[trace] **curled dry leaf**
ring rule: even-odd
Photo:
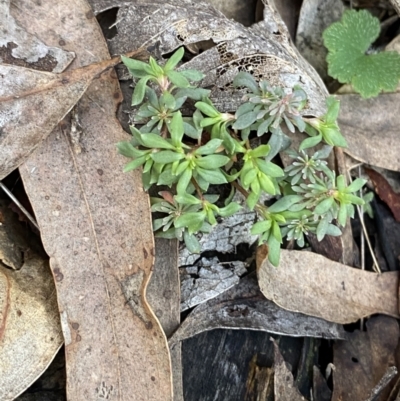
[[[400,159],[398,149],[398,128],[400,125],[400,92],[394,93],[384,93],[375,98],[369,99],[363,99],[358,95],[353,94],[341,95],[337,97],[341,102],[341,109],[338,121],[342,132],[348,143],[348,148],[344,148],[344,151],[354,158],[365,163],[391,170],[400,171]]]
[[[395,319],[385,316],[375,316],[368,320],[366,324],[367,332],[357,330],[348,334],[347,341],[334,343],[334,363],[335,369],[333,373],[333,392],[332,401],[347,401],[360,400],[367,401],[373,389],[384,375],[389,367],[396,365],[395,356],[399,338],[399,328],[398,323]],[[387,400],[391,390],[391,386],[384,388],[382,394],[378,394],[374,400]]]
[[[392,212],[394,217],[398,223],[400,220],[400,194],[397,194],[392,188],[384,176],[383,176],[376,171],[372,169],[366,168],[365,170],[372,182],[374,186],[375,191],[381,199],[382,201],[386,203]]]
[[[48,366],[63,343],[58,311],[56,294],[52,277],[47,261],[32,253],[25,253],[25,263],[19,271],[12,271],[0,263],[0,400],[5,401],[13,400],[34,382]]]
[[[96,400],[100,398],[129,400],[164,401],[172,399],[171,369],[167,342],[157,319],[147,303],[145,295],[154,260],[154,249],[148,196],[142,191],[140,174],[121,174],[125,160],[116,153],[115,143],[128,138],[114,116],[121,96],[115,74],[109,71],[96,78],[74,110],[74,117],[70,116],[48,136],[20,169],[26,190],[36,215],[45,249],[50,256],[50,262],[56,284],[61,320],[66,347],[67,379],[67,397],[78,400]],[[33,19],[47,10],[51,17],[47,29],[37,34],[40,38],[45,37],[51,42],[69,36],[69,29],[81,28],[91,40],[73,47],[81,66],[110,58],[99,27],[87,3],[82,0],[75,1],[68,25],[61,23],[66,14],[53,13],[54,5],[50,0],[43,0],[39,3],[29,3],[32,26],[43,25],[43,21]],[[57,2],[63,10],[72,7],[68,0]],[[79,125],[80,136],[71,135],[74,124]],[[71,32],[78,41],[82,42],[82,38]]]
[[[282,307],[289,310],[323,318],[329,321],[344,324],[354,322],[361,318],[378,313],[389,315],[398,318],[398,290],[399,272],[393,272],[378,274],[353,268],[330,260],[320,255],[306,251],[294,251],[282,250],[279,268],[272,266],[266,258],[258,266],[258,277],[260,288],[265,297],[273,301]]]
[[[255,330],[296,337],[302,337],[306,336],[333,339],[343,339],[345,334],[341,326],[324,320],[284,310],[265,298],[260,291],[255,276],[251,275],[241,279],[237,285],[217,297],[206,302],[195,308],[169,340],[171,347],[181,341],[205,331],[216,329],[238,329]]]

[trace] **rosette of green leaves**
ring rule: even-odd
[[[346,186],[344,176],[341,175],[335,178],[333,174],[330,177],[326,176],[322,179],[316,176],[316,182],[307,184],[303,183],[297,186],[293,186],[293,190],[302,196],[303,200],[288,209],[294,211],[305,209],[311,209],[315,219],[319,221],[316,232],[318,240],[322,240],[325,235],[340,235],[340,230],[331,223],[335,218],[339,225],[344,227],[348,217],[354,218],[354,205],[364,205],[364,200],[353,194],[360,190],[367,180],[356,179],[348,186]]]
[[[331,175],[331,170],[327,167],[327,163],[324,159],[328,157],[332,149],[332,146],[324,146],[323,148],[310,156],[303,150],[298,153],[291,149],[290,149],[285,152],[295,160],[285,168],[285,173],[290,177],[290,184],[293,185],[297,184],[300,180],[305,181],[307,180],[312,183],[315,183],[318,173],[323,172],[327,175]]]
[[[165,90],[159,98],[153,88],[146,87],[146,102],[142,104],[134,118],[134,123],[143,123],[147,121],[147,123],[140,128],[140,132],[149,132],[160,133],[163,126],[169,124],[171,121],[174,113],[180,109],[186,100],[186,96],[180,97],[176,97],[169,92]]]
[[[263,80],[258,84],[250,73],[243,72],[239,72],[233,81],[233,85],[237,87],[244,87],[250,92],[243,98],[248,101],[240,106],[235,114],[236,120],[233,126],[234,129],[241,130],[243,139],[247,139],[250,130],[257,130],[258,137],[271,130],[272,134],[281,132],[280,126],[283,121],[291,132],[295,132],[295,125],[302,133],[305,128],[305,124],[300,114],[306,103],[307,97],[306,92],[297,85],[289,92],[280,87],[273,87],[268,82]]]
[[[302,141],[299,150],[303,150],[315,146],[323,140],[330,146],[347,147],[347,142],[341,133],[337,122],[340,106],[340,101],[335,99],[333,96],[329,96],[326,100],[327,110],[326,114],[319,118],[305,118],[306,124],[305,132],[311,137]]]
[[[175,88],[190,88],[190,81],[197,82],[204,78],[204,74],[196,70],[184,70],[179,72],[175,70],[184,55],[184,48],[181,47],[170,57],[164,66],[160,66],[153,57],[150,56],[148,63],[122,56],[121,59],[132,76],[138,79],[133,92],[132,99],[132,106],[139,105],[143,101],[148,81],[154,81],[160,88],[162,92],[167,91],[171,92]]]
[[[249,191],[249,195],[246,201],[248,206],[252,211],[259,199],[262,191],[272,195],[279,194],[279,188],[277,184],[276,177],[284,177],[284,171],[278,166],[270,161],[265,160],[271,150],[270,145],[261,145],[254,149],[245,149],[243,146],[240,150],[243,154],[243,165],[238,175],[243,188]]]

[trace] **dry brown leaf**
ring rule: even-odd
[[[19,271],[12,271],[0,263],[0,400],[5,401],[11,401],[19,395],[37,379],[48,366],[63,343],[54,284],[47,261],[32,253],[25,253],[25,263]]]
[[[274,346],[274,379],[275,401],[306,401],[306,399],[301,395],[299,391],[295,386],[292,373],[290,371],[287,367],[285,362],[280,352],[278,345],[275,340],[271,338]]]
[[[376,170],[366,168],[365,170],[372,182],[374,186],[375,191],[381,199],[382,201],[386,203],[392,212],[394,217],[396,221],[400,222],[400,194],[397,194],[391,187],[387,180],[380,174]]]
[[[342,132],[348,143],[348,148],[344,148],[344,151],[354,158],[365,163],[387,169],[400,171],[400,158],[398,150],[398,128],[400,125],[400,93],[380,94],[378,97],[370,99],[363,99],[358,95],[353,94],[341,95],[337,97],[341,102],[341,108],[338,121]]]
[[[384,375],[388,368],[396,364],[395,357],[396,348],[398,344],[399,336],[399,326],[397,321],[393,318],[382,316],[378,316],[370,318],[366,325],[368,331],[364,332],[357,330],[348,334],[347,341],[334,343],[334,363],[335,369],[333,373],[333,392],[332,401],[343,401],[368,400],[372,390]],[[374,400],[386,401],[392,387],[387,387],[379,397],[374,398]]]
[[[320,255],[305,251],[294,251],[282,250],[279,268],[272,266],[266,258],[258,267],[258,276],[260,288],[266,298],[270,299],[285,309],[318,317],[334,322],[343,324],[354,322],[363,317],[378,313],[389,315],[398,318],[398,290],[399,272],[393,272],[378,274],[353,268],[330,260]]]
[[[164,401],[172,399],[171,370],[167,342],[158,321],[145,300],[145,293],[154,260],[154,249],[148,198],[142,189],[140,173],[122,174],[125,159],[116,152],[115,143],[128,138],[114,116],[121,95],[114,72],[105,72],[92,83],[74,110],[74,117],[65,120],[62,125],[56,128],[20,169],[26,190],[32,204],[41,232],[43,243],[48,254],[56,283],[61,319],[66,346],[67,378],[67,396],[73,400],[96,400],[103,397],[112,400]],[[49,36],[46,31],[36,35],[40,38],[47,37],[50,42],[69,35],[68,29],[81,25],[99,39],[75,50],[78,60],[84,60],[88,53],[94,62],[109,57],[105,43],[93,14],[87,19],[88,7],[85,1],[74,1],[71,25],[61,23],[65,15],[53,14],[54,21],[49,21],[55,34]],[[31,15],[35,16],[36,6],[39,15],[46,9],[51,15],[55,5],[49,0],[42,0],[40,4],[32,3]],[[79,122],[80,136],[71,136],[71,124]],[[68,0],[59,1],[64,9],[72,6]]]
[[[11,65],[0,65],[0,128],[1,132],[0,141],[0,180],[6,176],[24,162],[29,156],[49,134],[63,117],[67,114],[80,98],[95,77],[111,66],[117,63],[119,58],[97,63],[61,74],[48,73]],[[139,50],[137,54],[143,53]]]

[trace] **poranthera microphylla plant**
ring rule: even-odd
[[[288,89],[274,87],[265,81],[258,82],[249,74],[241,71],[234,80],[233,85],[245,91],[244,102],[234,114],[219,112],[209,97],[210,91],[194,86],[205,76],[197,70],[175,71],[184,53],[184,49],[180,47],[162,67],[151,56],[148,63],[122,57],[123,61],[133,77],[138,79],[133,94],[132,105],[140,106],[134,121],[141,125],[140,130],[132,125],[132,141],[118,143],[119,152],[132,160],[125,167],[126,172],[142,166],[142,178],[145,191],[152,185],[166,186],[171,189],[159,191],[160,198],[151,198],[152,211],[162,216],[153,221],[155,236],[183,240],[191,252],[200,252],[200,245],[195,234],[209,232],[219,217],[231,216],[242,208],[231,200],[236,190],[245,195],[248,208],[257,212],[258,220],[251,229],[251,233],[259,236],[260,243],[267,243],[269,248],[268,256],[271,263],[278,266],[282,239],[295,240],[300,247],[304,246],[304,234],[315,233],[320,241],[326,235],[340,235],[348,216],[354,217],[354,204],[360,205],[365,202],[355,194],[364,185],[365,180],[357,179],[347,187],[343,176],[337,176],[328,168],[325,160],[334,146],[347,146],[336,122],[339,110],[339,102],[330,96],[327,101],[327,113],[319,118],[303,118],[300,113],[307,101],[307,94],[299,87]],[[272,161],[287,140],[281,128],[285,124],[292,133],[297,129],[310,135],[301,144],[299,152],[287,151],[294,162],[284,170]],[[224,204],[218,203],[218,196],[208,193],[211,185],[231,184],[231,192]],[[260,136],[271,133],[268,143],[251,148],[249,136],[253,132]],[[188,99],[195,102],[195,110],[191,116],[182,116],[181,109]],[[260,199],[263,193],[279,198],[268,208]],[[322,141],[328,144],[318,151],[309,150]]]

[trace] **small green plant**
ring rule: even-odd
[[[324,31],[323,36],[324,43],[328,51],[327,59],[329,75],[336,79],[341,83],[351,83],[355,91],[365,98],[377,96],[382,91],[395,91],[400,79],[400,55],[393,51],[386,51],[377,53],[370,50],[371,44],[378,38],[380,31],[380,24],[379,19],[373,16],[366,10],[357,11],[353,10],[347,10],[340,21],[334,23]]]
[[[132,160],[125,166],[125,172],[142,166],[142,180],[146,191],[151,185],[166,186],[171,189],[159,191],[161,198],[151,198],[153,212],[158,214],[152,225],[157,237],[183,239],[190,252],[200,252],[200,245],[195,234],[209,232],[219,219],[233,215],[242,207],[231,200],[236,190],[245,196],[248,208],[257,212],[259,218],[250,231],[269,247],[269,259],[276,267],[279,263],[280,247],[285,236],[290,240],[295,240],[300,247],[304,246],[304,234],[315,233],[320,240],[326,235],[340,235],[341,231],[334,223],[344,226],[348,217],[354,214],[354,204],[364,204],[363,200],[353,194],[363,186],[365,180],[358,179],[346,187],[343,176],[336,176],[327,166],[326,159],[333,146],[345,146],[346,142],[340,133],[336,120],[340,103],[333,98],[328,98],[326,115],[316,118],[304,118],[300,113],[307,101],[307,94],[299,87],[288,89],[274,87],[264,80],[259,83],[248,73],[239,72],[233,84],[244,93],[243,103],[234,114],[220,112],[211,101],[208,90],[196,87],[193,83],[202,79],[203,74],[195,70],[174,71],[185,51],[181,47],[162,67],[152,57],[148,63],[122,58],[133,77],[138,79],[133,93],[132,104],[140,107],[134,120],[142,127],[131,126],[132,141],[118,143],[119,152]],[[284,123],[293,133],[296,128],[311,135],[301,143],[299,153],[288,151],[294,162],[284,170],[271,160],[282,149],[286,140],[281,128]],[[216,195],[210,194],[210,187],[223,184],[231,186],[230,196],[223,201]],[[268,143],[253,147],[249,138],[252,133],[262,136],[271,133]],[[263,193],[280,198],[268,208],[260,199]],[[317,152],[308,153],[309,149],[323,140],[328,144]],[[194,107],[192,115],[182,116],[181,109],[184,104]],[[153,81],[152,88],[146,84]]]

